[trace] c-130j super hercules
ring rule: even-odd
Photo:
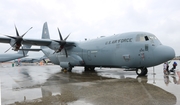
[[[50,59],[52,63],[59,65],[64,69],[71,71],[73,67],[78,66],[84,66],[85,71],[88,70],[94,70],[96,66],[97,67],[123,68],[127,69],[132,68],[136,69],[136,71],[137,75],[142,76],[146,75],[148,71],[146,67],[152,67],[172,59],[175,57],[175,51],[170,47],[161,44],[161,43],[157,38],[156,36],[150,33],[144,32],[131,32],[113,35],[113,36],[104,37],[92,40],[85,41],[81,42],[67,41],[67,39],[69,35],[65,38],[63,39],[59,30],[58,28],[58,30],[60,38],[60,40],[54,40],[50,39],[47,23],[46,21],[43,26],[42,37],[42,39],[34,39],[24,38],[19,42],[15,41],[20,37],[11,38],[13,37],[4,38],[6,37],[0,37],[0,42],[5,43],[10,43],[12,47],[16,45],[16,43],[35,45],[41,46],[41,49],[46,56]]]

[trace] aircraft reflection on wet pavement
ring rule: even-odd
[[[93,83],[89,83],[88,80],[92,81],[91,77],[89,75],[89,79],[86,75],[83,77],[81,75],[70,73],[72,74],[68,74],[70,78],[70,79],[80,81],[75,83],[69,84],[58,85],[53,85],[54,83],[52,85],[52,81],[57,82],[52,79],[50,79],[41,87],[42,93],[42,98],[53,97],[57,99],[58,96],[60,100],[55,100],[58,102],[63,99],[66,103],[70,102],[71,103],[78,103],[80,99],[82,104],[83,100],[85,104],[86,103],[92,103],[92,105],[108,105],[112,104],[115,105],[121,103],[121,105],[133,104],[136,105],[151,105],[153,104],[158,105],[175,104],[176,102],[176,97],[173,95],[156,86],[147,83],[147,77],[138,77],[138,79],[130,78],[126,78],[118,80],[116,79],[107,79],[109,78],[100,79],[101,77],[95,74],[91,74],[92,77],[92,75],[97,76],[97,80],[93,81]],[[56,79],[60,80],[61,76],[60,75],[58,79],[56,75]],[[87,78],[86,79],[85,82],[83,78]],[[69,99],[70,96],[70,101],[65,99]],[[57,91],[52,91],[52,90],[56,90]],[[55,103],[53,102],[51,101],[51,103]],[[52,95],[55,94],[56,92],[56,95]],[[156,90],[156,92],[153,91]],[[68,93],[69,95],[66,94]]]
[[[84,104],[91,105],[110,105],[108,104],[116,105],[120,105],[118,104],[125,105],[129,104],[138,105],[170,105],[177,104],[177,98],[174,94],[170,93],[156,85],[150,83],[152,79],[150,74],[146,77],[136,77],[136,74],[133,72],[129,72],[113,69],[114,70],[102,69],[97,69],[96,72],[91,72],[87,73],[83,72],[82,68],[75,68],[74,72],[59,72],[59,69],[54,69],[57,67],[51,66],[37,66],[35,67],[19,67],[17,71],[13,69],[17,68],[8,68],[3,70],[2,77],[6,74],[9,74],[14,81],[16,85],[15,87],[14,85],[12,91],[10,91],[10,86],[6,91],[5,86],[7,89],[6,83],[2,81],[2,100],[3,104],[7,104],[6,100],[10,100],[12,104],[36,104],[40,105],[49,104],[57,105],[61,104],[74,105]],[[12,95],[13,92],[14,97],[19,97],[20,99],[12,101],[13,97],[8,95]],[[159,82],[159,79],[156,79],[156,84]],[[164,80],[160,82],[164,84]],[[10,80],[9,83],[13,84]],[[115,76],[119,74],[119,77]],[[159,76],[155,78],[159,78]]]

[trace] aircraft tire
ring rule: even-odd
[[[66,68],[62,68],[61,70],[62,72],[66,72],[68,70]]]
[[[62,68],[61,71],[66,72],[71,72],[72,71],[72,67],[67,67],[69,68]]]
[[[136,74],[139,76],[145,76],[146,75],[148,71],[147,68],[137,68],[136,70]]]
[[[68,67],[67,70],[69,72],[73,71],[72,70],[72,67]]]
[[[94,67],[85,66],[84,69],[86,71],[96,71],[94,69],[96,68]]]
[[[146,67],[145,70],[145,76],[148,72],[147,68]]]

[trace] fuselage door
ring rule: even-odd
[[[145,56],[144,49],[142,47],[139,51],[140,63],[141,66],[143,62],[145,58]]]

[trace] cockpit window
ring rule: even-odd
[[[153,40],[157,40],[157,37],[153,35],[149,35],[149,38]]]
[[[149,38],[146,36],[146,35],[142,34],[138,34],[136,37],[136,41],[138,42],[147,41],[145,40]],[[146,37],[145,39],[145,35]]]
[[[136,37],[136,41],[138,42],[147,41],[151,40],[149,41],[158,40],[156,37],[156,36],[149,34],[138,34]]]
[[[161,43],[155,35],[148,33],[143,33],[141,34],[137,34],[136,38],[136,42],[140,42],[149,41],[154,44],[154,43],[158,44],[162,44]]]

